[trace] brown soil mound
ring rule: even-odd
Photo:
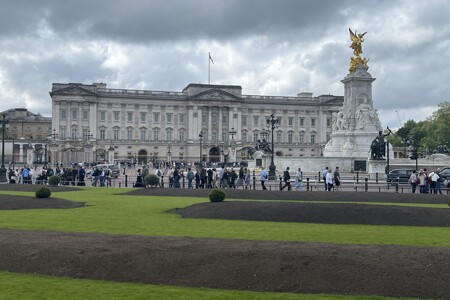
[[[379,202],[402,203],[444,204],[447,204],[449,200],[449,195],[429,194],[419,194],[387,192],[339,191],[335,192],[315,191],[302,191],[298,192],[292,191],[271,191],[232,189],[225,189],[226,199],[246,199],[296,201],[322,201],[345,202]],[[202,197],[207,198],[212,189],[185,189],[163,188],[137,188],[127,193],[127,195],[169,196],[179,196]]]
[[[330,203],[269,202],[239,201],[226,201],[217,203],[200,203],[174,211],[183,217],[188,218],[228,219],[239,220],[289,222],[340,224],[392,225],[417,226],[450,227],[450,209],[443,209],[401,206],[350,204],[342,203],[338,204]]]
[[[370,246],[364,245],[341,245],[312,243],[230,240],[172,237],[153,237],[34,231],[0,230],[0,270],[16,272],[131,282],[213,288],[280,292],[321,293],[448,299],[450,294],[450,269],[450,248],[426,247],[406,247],[383,245]]]
[[[80,188],[67,186],[53,186],[33,184],[0,184],[0,190],[3,191],[17,191],[30,192],[34,192],[40,187],[44,186],[50,189],[51,192],[60,192],[77,191],[81,190]]]
[[[84,204],[67,200],[55,198],[40,198],[24,196],[16,196],[6,195],[0,194],[0,210],[7,210],[30,209],[64,209],[84,207]]]

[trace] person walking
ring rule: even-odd
[[[326,192],[328,189],[328,187],[326,181],[326,177],[328,173],[329,168],[328,167],[324,167],[326,168],[322,171],[322,178],[324,183],[325,189]]]
[[[263,166],[262,169],[262,170],[260,174],[260,178],[262,189],[263,190],[267,190],[266,186],[265,185],[265,181],[267,181],[268,177],[267,171],[266,170]]]
[[[415,193],[417,185],[418,178],[416,173],[416,169],[415,171],[414,169],[411,175],[408,180],[408,183],[411,185],[412,193]]]
[[[302,172],[300,167],[299,167],[296,173],[295,182],[295,190],[297,191],[301,191],[302,189]]]
[[[327,191],[331,191],[331,190],[333,187],[333,175],[331,174],[331,170],[328,170],[328,173],[326,175],[326,181],[327,187]]]
[[[290,180],[290,176],[289,172],[290,168],[288,167],[287,167],[283,174],[284,182],[285,183],[283,187],[280,188],[281,192],[285,187],[288,187],[288,191],[292,190],[291,189]]]
[[[338,188],[341,184],[339,169],[339,167],[336,167],[335,171],[334,172],[333,177],[334,183],[336,187],[336,190],[338,190]]]

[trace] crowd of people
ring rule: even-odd
[[[417,186],[419,189],[419,193],[424,194],[443,194],[442,190],[442,186],[444,182],[443,178],[439,175],[440,169],[428,173],[426,167],[425,169],[421,169],[417,172],[414,170],[410,177],[409,176],[408,183],[411,185],[412,193],[416,192]],[[447,188],[447,194],[449,191]]]
[[[250,189],[251,175],[250,170],[244,167],[240,167],[238,171],[231,167],[219,168],[201,168],[194,171],[190,167],[185,170],[175,167],[162,170],[157,166],[155,170],[155,174],[159,179],[160,184],[162,180],[162,176],[167,176],[170,188],[181,188],[180,180],[184,177],[187,182],[188,188],[195,188],[206,189],[210,188],[239,189]],[[135,187],[142,187],[141,183],[143,179],[148,173],[148,169],[144,165],[143,170],[139,170]]]
[[[68,167],[65,167],[61,164],[56,164],[54,170],[50,165],[40,168],[36,168],[32,166],[26,166],[19,168],[9,168],[7,175],[8,175],[8,182],[12,184],[47,184],[50,177],[55,175],[59,177],[59,181],[61,185],[82,186],[86,185],[85,178],[86,180],[86,166],[77,164],[72,165]],[[91,174],[92,186],[106,186],[111,179],[109,170],[101,170],[94,166]]]

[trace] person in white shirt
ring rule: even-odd
[[[333,187],[333,176],[330,169],[329,171],[328,169],[328,173],[326,175],[326,181],[327,187],[327,191],[331,191],[331,190]]]
[[[298,168],[297,173],[296,171],[295,184],[295,190],[297,191],[301,191],[302,189],[302,173],[301,168]]]
[[[413,172],[410,177],[409,176],[408,182],[411,186],[412,190],[412,193],[415,193],[417,185],[417,182],[418,178],[415,170],[413,170]]]

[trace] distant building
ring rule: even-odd
[[[5,151],[5,162],[12,163],[25,163],[31,160],[35,163],[45,163],[48,159],[46,147],[47,149],[48,138],[52,131],[52,118],[43,116],[29,111],[25,108],[15,108],[0,112],[0,116],[4,114],[9,123],[9,127],[7,131],[5,140],[7,141]],[[31,156],[27,159],[27,153]]]
[[[248,159],[247,149],[255,146],[257,140],[265,139],[270,142],[273,137],[267,134],[267,121],[272,114],[278,118],[280,123],[274,132],[275,153],[280,156],[307,157],[319,157],[332,132],[332,113],[337,111],[343,104],[343,96],[324,95],[313,98],[312,93],[300,93],[293,97],[249,95],[243,95],[241,86],[226,85],[190,84],[180,92],[116,89],[108,89],[105,84],[53,83],[51,92],[53,117],[52,122],[58,136],[55,142],[54,149],[57,161],[65,162],[110,160],[113,156],[115,161],[136,161],[140,163],[169,161],[190,162],[207,161],[216,162],[234,159],[230,153],[231,149],[236,150],[236,161]]]

